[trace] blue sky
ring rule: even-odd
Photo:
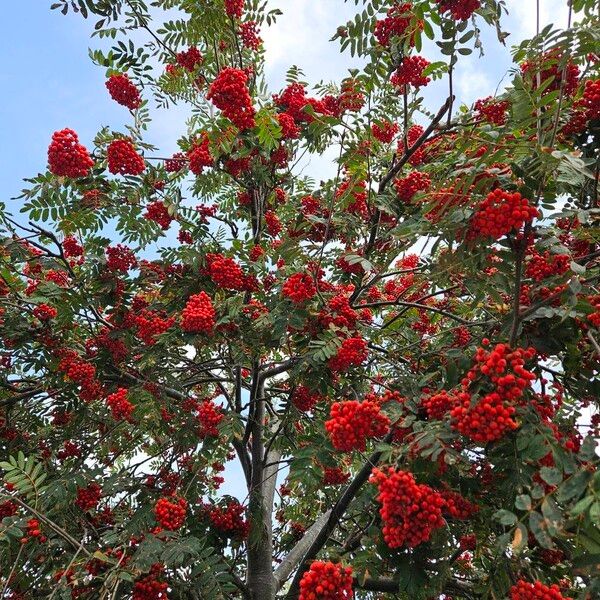
[[[5,26],[2,37],[2,67],[0,71],[0,84],[3,94],[0,116],[0,200],[7,202],[22,189],[21,180],[45,169],[47,148],[53,132],[68,126],[77,131],[83,144],[88,145],[102,124],[118,129],[128,120],[128,112],[110,100],[105,88],[103,70],[91,64],[87,52],[88,47],[98,44],[98,39],[89,39],[93,22],[72,14],[65,16],[49,10],[50,0],[21,0],[4,6]],[[335,29],[354,13],[354,2],[338,0],[271,0],[270,5],[285,11],[277,26],[263,33],[268,57],[267,74],[273,90],[280,88],[286,68],[295,63],[304,69],[308,81],[339,79],[350,64],[347,57],[340,55],[337,46],[328,42]],[[499,46],[493,35],[485,34],[486,55],[481,61],[474,57],[461,61],[457,74],[458,100],[469,102],[492,92],[510,64],[509,50]],[[185,131],[183,112],[157,114],[150,132],[150,140],[160,146],[162,154],[173,151],[178,133]],[[521,39],[535,30],[535,0],[506,0],[512,15],[506,20],[505,29],[512,32],[509,43]],[[566,20],[566,0],[541,0],[542,24],[549,22],[551,17],[563,26]],[[445,95],[445,84],[433,83],[427,93],[433,109]],[[319,177],[329,172],[327,161],[312,161],[311,170]],[[425,48],[422,53],[430,60],[434,59],[432,48]]]

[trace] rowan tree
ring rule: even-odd
[[[27,181],[21,214],[2,204],[0,267],[1,366],[0,377],[0,584],[4,598],[321,600],[354,598],[554,599],[598,597],[600,482],[596,445],[600,420],[600,257],[599,198],[600,140],[599,17],[595,0],[572,0],[565,28],[547,27],[512,47],[514,66],[504,88],[468,106],[457,96],[453,82],[462,57],[483,50],[480,33],[488,27],[506,44],[502,0],[355,0],[358,15],[334,33],[331,47],[355,56],[358,67],[331,83],[308,86],[299,67],[290,68],[285,89],[268,89],[261,30],[275,26],[280,11],[256,0],[58,0],[51,7],[95,19],[94,37],[111,47],[91,51],[92,61],[106,72],[106,93],[132,115],[130,124],[119,132],[103,127],[94,140],[82,138],[66,124],[48,140],[48,169]],[[179,103],[191,114],[175,155],[167,157],[144,141],[150,117]],[[303,174],[303,160],[334,148],[333,177],[320,183]],[[444,92],[442,106],[428,106],[422,92],[431,85]],[[236,497],[220,494],[225,464],[238,490]]]

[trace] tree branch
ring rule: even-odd
[[[370,477],[373,467],[377,465],[383,453],[382,451],[375,451],[367,460],[363,466],[335,503],[323,525],[319,530],[301,560],[300,566],[297,571],[286,598],[289,600],[295,600],[299,592],[299,584],[302,577],[309,567],[308,563],[314,559],[326,543],[330,535],[334,530],[357,493]],[[393,436],[393,428],[383,440],[383,443],[389,443]]]

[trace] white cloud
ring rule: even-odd
[[[346,69],[353,64],[348,54],[340,54],[338,42],[328,42],[335,32],[338,25],[342,25],[356,13],[356,8],[353,3],[341,4],[336,0],[323,0],[319,2],[312,0],[275,0],[270,7],[280,8],[283,12],[275,25],[262,31],[266,53],[266,76],[273,90],[283,85],[285,72],[292,65],[298,65],[305,73],[309,82],[336,80],[341,79]]]
[[[536,34],[536,26],[537,0],[506,0],[506,4],[509,11],[509,16],[507,20],[508,29],[512,34],[511,39],[518,40],[531,37]],[[539,0],[540,20],[540,30],[548,24],[552,23],[557,27],[566,27],[568,16],[568,3],[564,0]]]

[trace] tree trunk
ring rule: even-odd
[[[272,468],[265,468],[265,451],[263,437],[265,414],[265,405],[263,381],[257,365],[255,365],[251,395],[251,453],[252,464],[251,487],[249,495],[250,521],[250,528],[248,544],[248,567],[247,582],[252,600],[274,600],[276,591],[272,562],[273,553],[272,536],[272,502],[273,496],[270,490],[275,488],[271,480],[276,478],[276,471],[272,474]],[[268,486],[266,480],[270,474]]]

